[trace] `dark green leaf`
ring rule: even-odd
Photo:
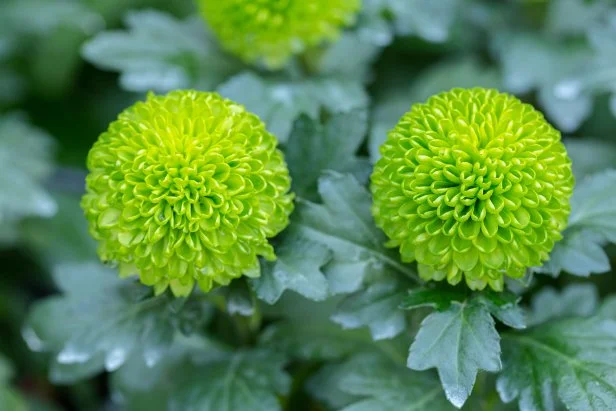
[[[304,115],[295,122],[293,130],[286,145],[285,153],[293,183],[293,191],[301,198],[313,201],[318,200],[318,180],[324,170],[330,170],[351,173],[361,181],[366,182],[370,168],[368,159],[355,156],[366,135],[367,127],[367,113],[361,109],[345,113],[336,114],[325,123],[321,124]]]
[[[555,388],[560,400],[571,410],[609,410],[616,402],[616,322],[597,318],[587,319],[568,319],[547,323],[522,333],[503,334],[503,373],[498,377],[497,387],[502,400],[508,402],[518,399],[521,410],[554,411],[553,389]]]
[[[500,339],[489,311],[483,305],[473,302],[460,304],[455,302],[447,311],[432,313],[424,320],[414,342],[411,347],[408,359],[408,367],[417,370],[424,370],[435,367],[438,371],[446,395],[450,402],[460,408],[469,396],[473,388],[478,370],[484,370],[494,372],[499,371],[501,367],[500,356]]]

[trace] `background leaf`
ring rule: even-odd
[[[266,124],[269,131],[276,136],[281,143],[286,142],[292,129],[293,124],[300,114],[305,114],[314,119],[318,117],[321,107],[333,113],[342,112],[365,107],[368,103],[368,97],[361,83],[341,77],[318,77],[307,79],[289,79],[282,77],[265,78],[251,72],[244,72],[232,78],[220,86],[218,90],[223,96],[243,104],[252,112],[258,115]]]
[[[616,401],[616,322],[595,318],[588,319],[567,319],[541,325],[523,333],[507,334],[503,335],[503,371],[498,380],[497,388],[503,401],[508,402],[517,399],[522,410],[554,410],[553,387],[562,402],[570,409],[589,410],[608,410]]]
[[[607,170],[578,181],[571,200],[571,212],[568,225],[563,234],[563,240],[557,242],[547,262],[537,271],[551,274],[555,276],[563,271],[580,276],[588,276],[593,273],[603,273],[610,270],[609,260],[601,246],[608,242],[616,243],[616,203],[610,200],[612,194],[616,188],[616,170]]]
[[[191,88],[210,90],[238,70],[240,66],[237,62],[222,53],[215,42],[207,32],[201,20],[195,18],[181,21],[165,13],[153,11],[130,12],[126,18],[127,32],[121,31],[102,32],[83,47],[83,55],[85,59],[103,69],[121,71],[120,83],[124,89],[137,92],[153,90],[161,93],[176,89]]]
[[[307,200],[315,201],[319,199],[318,190],[318,180],[324,170],[331,170],[343,173],[352,173],[360,182],[366,182],[368,178],[369,163],[367,158],[357,157],[357,153],[366,135],[367,127],[367,113],[363,110],[355,110],[350,112],[335,114],[323,124],[317,122],[304,115],[295,122],[293,130],[286,145],[285,158],[288,163],[293,185],[293,191],[300,197]]]

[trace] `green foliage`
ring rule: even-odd
[[[595,310],[596,296],[591,288],[570,287],[559,296],[550,293],[537,296],[533,302],[534,318],[538,324],[527,330],[502,335],[503,347],[503,371],[496,382],[502,401],[509,402],[517,399],[521,410],[555,410],[555,393],[568,409],[590,410],[609,409],[616,400],[616,377],[613,372],[616,362],[616,322],[611,318],[600,315],[591,316]],[[551,309],[551,314],[546,314],[546,309]]]
[[[53,141],[48,134],[28,123],[23,116],[15,114],[0,115],[0,192],[4,193],[0,199],[0,242],[11,240],[11,236],[6,235],[11,225],[26,217],[50,217],[55,214],[57,207],[53,199],[44,188],[42,183],[51,173],[53,169],[52,159],[54,146]]]
[[[13,370],[12,367],[4,357],[0,355],[0,409],[6,410],[25,411],[28,409],[25,403],[19,394],[7,385],[13,374]]]
[[[197,0],[0,0],[0,410],[253,411],[418,411],[431,410],[508,411],[611,411],[616,403],[616,281],[616,2],[607,0],[492,1],[478,0],[364,0],[355,16],[334,12],[341,2],[354,7],[356,0],[316,1],[212,1],[200,9]],[[423,281],[443,275],[404,257],[375,222],[372,211],[407,199],[411,207],[423,202],[422,214],[439,224],[429,208],[443,201],[437,181],[443,165],[436,161],[424,172],[422,184],[399,183],[400,191],[374,199],[371,177],[387,135],[412,107],[452,88],[495,88],[532,105],[555,128],[549,138],[563,140],[575,179],[568,224],[540,267],[521,268],[503,281],[502,271],[491,272],[499,291]],[[136,232],[161,225],[149,214],[159,205],[169,205],[169,224],[183,238],[201,234],[200,241],[235,241],[239,236],[235,219],[202,218],[197,211],[211,201],[219,216],[239,215],[254,229],[273,208],[253,195],[226,195],[224,205],[211,193],[223,185],[226,173],[201,181],[214,163],[259,172],[281,185],[268,167],[285,159],[295,206],[287,225],[269,236],[266,255],[206,292],[182,286],[182,299],[159,287],[160,296],[132,275],[132,263],[153,253],[146,242],[135,239],[135,248],[118,251],[125,264],[97,261],[109,254],[109,245],[94,238],[80,205],[84,192],[88,151],[119,114],[152,91],[159,94],[188,89],[218,93],[247,107],[276,139],[246,139],[249,127],[240,121],[221,121],[219,108],[199,113],[173,102],[145,113],[137,103],[129,129],[112,126],[120,142],[106,152],[91,150],[90,157],[100,192],[122,195],[99,197],[101,210],[113,202],[126,217],[129,198],[143,199],[146,184],[150,203],[138,211],[143,219],[129,227]],[[537,185],[555,180],[550,154],[535,161],[545,132],[534,126],[527,129],[514,127],[496,136],[481,127],[461,134],[516,140],[526,130],[537,135],[522,148],[535,163],[534,174],[508,196],[512,208],[531,191],[551,206],[542,221],[566,220],[567,201],[555,206],[552,194],[563,184]],[[396,134],[442,133],[442,146],[430,139],[398,143],[399,163],[384,172],[384,181],[392,183],[428,152],[447,159],[452,132],[460,134],[461,123],[449,130],[435,110],[397,128]],[[390,216],[408,240],[405,256],[424,251],[424,224],[402,221],[409,209],[399,209]],[[180,255],[174,267],[153,261],[161,279],[192,268],[196,282],[208,277],[208,271],[187,263],[180,242],[169,241],[166,251]],[[168,160],[157,172],[165,186],[150,178],[133,187],[124,174],[138,174],[162,153]],[[521,161],[496,159],[476,146],[472,164],[487,158],[498,162],[504,180],[515,182]],[[224,133],[234,137],[216,140],[221,154],[214,159],[185,148],[188,135],[193,146]],[[291,27],[284,7],[295,5],[329,18],[332,25],[303,17]],[[201,259],[225,271],[241,262],[238,255],[220,251]],[[267,145],[268,153],[258,161],[250,150],[235,159],[228,154],[260,143]],[[497,245],[515,259],[521,248],[504,237]],[[211,236],[181,222],[188,220],[215,226]],[[476,254],[457,251],[461,265],[475,263]],[[127,231],[111,231],[109,241],[129,241]],[[260,180],[243,181],[245,188],[261,192]],[[143,138],[157,142],[128,153]],[[442,243],[427,245],[435,260]],[[530,241],[528,231],[517,230],[517,239]],[[233,8],[215,16],[207,14],[231,4]],[[499,151],[516,150],[515,144],[501,144]],[[308,33],[292,34],[296,27],[311,27]],[[461,165],[460,152],[454,153],[451,164]],[[513,225],[501,213],[500,227]],[[236,241],[240,255],[247,245]],[[157,126],[146,132],[148,120]]]
[[[562,271],[581,276],[588,276],[593,273],[604,273],[610,271],[610,261],[601,246],[608,242],[616,243],[616,202],[612,201],[614,190],[616,190],[616,171],[610,169],[587,177],[579,181],[570,202],[572,208],[567,229],[563,233],[564,239],[557,243],[551,255],[550,259],[539,271],[556,275]]]
[[[47,351],[53,354],[49,378],[58,383],[70,383],[82,378],[94,375],[104,370],[113,371],[122,366],[131,355],[142,356],[148,364],[155,365],[172,345],[177,327],[193,325],[183,324],[182,313],[193,311],[193,316],[198,314],[197,324],[207,318],[208,308],[197,300],[189,302],[174,299],[167,295],[152,298],[151,291],[130,280],[119,280],[114,272],[95,263],[74,263],[58,266],[54,272],[55,283],[65,295],[52,297],[38,302],[31,312],[23,332],[24,337],[30,348],[36,351]]]
[[[202,23],[197,17],[182,21],[163,13],[152,11],[130,12],[125,19],[129,32],[121,31],[103,32],[87,43],[82,50],[85,59],[103,69],[121,72],[120,82],[122,87],[130,91],[153,91],[164,92],[180,88],[194,88],[209,91],[238,69],[238,64],[221,52],[215,42],[204,28]]]
[[[343,112],[354,109],[367,107],[368,101],[368,96],[360,83],[341,76],[334,77],[328,76],[309,78],[290,78],[286,76],[264,77],[252,72],[245,72],[231,78],[217,89],[223,96],[243,104],[251,111],[258,115],[267,125],[269,131],[278,137],[280,143],[286,143],[295,120],[301,113],[313,118],[317,118],[322,107],[332,112]]]

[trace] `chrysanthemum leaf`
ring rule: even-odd
[[[0,231],[5,230],[10,226],[23,218],[30,217],[51,217],[57,212],[57,205],[44,187],[44,180],[49,177],[53,169],[52,161],[54,142],[48,134],[28,123],[26,119],[16,114],[6,114],[0,117],[0,193],[4,193],[0,198]]]
[[[292,129],[293,124],[299,115],[303,113],[314,119],[318,118],[321,107],[331,112],[343,112],[368,106],[368,96],[361,82],[343,77],[318,77],[307,79],[291,80],[283,78],[265,78],[251,72],[245,72],[232,78],[220,86],[218,90],[224,96],[245,105],[251,111],[258,115],[266,124],[269,131],[278,137],[281,142],[286,142]]]
[[[544,323],[550,320],[566,318],[567,317],[587,317],[593,314],[597,309],[599,302],[598,292],[594,285],[590,284],[573,284],[566,287],[560,292],[549,287],[543,288],[540,292],[533,296],[531,303],[531,310],[528,315],[529,319],[529,323],[534,324]]]
[[[464,404],[472,391],[479,370],[494,372],[499,371],[501,367],[500,354],[500,339],[489,311],[485,306],[474,301],[460,303],[453,303],[448,310],[441,312],[434,312],[425,318],[414,342],[411,347],[407,364],[409,368],[416,370],[425,370],[431,368],[437,368],[447,399],[458,408]]]
[[[335,408],[344,411],[372,411],[376,410],[389,411],[405,410],[410,411],[428,410],[441,411],[448,411],[456,409],[448,403],[437,380],[431,374],[412,371],[380,354],[368,353],[356,355],[342,364],[332,367],[335,373],[328,381],[343,394],[347,394],[343,401],[347,403]],[[314,378],[322,378],[326,376],[322,372]]]
[[[566,319],[546,323],[523,332],[502,334],[503,356],[503,370],[497,381],[497,386],[501,399],[507,403],[518,399],[520,409],[531,411],[551,411],[555,409],[554,396],[555,393],[568,409],[583,410],[608,410],[616,401],[616,321],[594,317],[585,319],[579,318]]]
[[[201,20],[196,17],[183,21],[163,12],[153,11],[130,12],[125,20],[129,31],[109,31],[101,33],[84,45],[82,53],[85,59],[103,69],[121,72],[120,83],[123,88],[130,91],[150,91],[165,92],[180,88],[192,88],[210,90],[239,70],[240,64],[227,56],[218,49],[216,43],[206,31]]]
[[[357,152],[365,137],[367,129],[367,113],[363,110],[355,110],[350,112],[336,114],[323,124],[313,120],[303,114],[295,123],[292,132],[286,145],[285,153],[292,179],[292,189],[301,198],[312,201],[318,200],[318,180],[324,170],[329,170],[352,174],[360,181],[367,182],[369,166],[368,158],[356,157]]]
[[[556,244],[546,264],[538,269],[539,272],[549,273],[555,276],[564,271],[574,275],[585,276],[595,273],[603,273],[610,270],[609,259],[601,247],[607,243],[616,243],[616,204],[611,198],[616,186],[616,170],[608,170],[588,176],[578,181],[571,200],[571,213],[568,227],[563,233],[563,239]]]
[[[586,177],[599,173],[616,165],[616,142],[612,141],[585,137],[587,138],[566,138],[564,142],[572,162],[572,170],[577,181],[583,182]]]
[[[374,340],[390,339],[400,334],[405,328],[407,323],[404,312],[398,309],[405,295],[405,291],[408,286],[404,281],[393,276],[379,275],[377,279],[364,285],[360,290],[343,299],[335,313],[331,317],[333,321],[348,329],[354,329],[362,327],[368,327]]]
[[[290,388],[291,380],[284,370],[286,359],[278,353],[265,349],[255,349],[253,350],[240,350],[221,358],[185,369],[178,378],[176,389],[172,391],[169,401],[170,409],[191,410],[250,411],[278,411],[282,409],[278,396],[286,394]]]
[[[291,319],[274,324],[265,330],[261,337],[260,342],[287,354],[293,358],[301,360],[331,361],[343,358],[357,351],[373,349],[375,344],[369,333],[364,330],[345,330],[338,325],[321,318],[316,319],[307,318],[302,320]],[[383,345],[389,342],[382,342]]]
[[[49,376],[58,383],[69,383],[105,370],[112,371],[118,368],[132,355],[143,356],[148,363],[154,364],[161,358],[172,343],[177,325],[184,327],[181,315],[176,313],[169,295],[150,297],[151,291],[133,281],[118,279],[115,272],[96,263],[62,264],[55,270],[54,275],[57,284],[64,294],[47,298],[36,304],[30,314],[23,334],[30,348],[36,351],[49,351],[54,355]],[[200,316],[193,317],[197,321],[205,321],[209,309],[202,303],[192,303],[190,308],[185,306],[184,310],[195,309],[200,310]]]
[[[217,410],[226,411],[281,410],[277,396],[284,394],[288,391],[290,379],[283,369],[286,361],[282,355],[264,348],[233,351],[209,339],[197,335],[177,339],[168,354],[152,367],[141,358],[133,357],[112,376],[112,386],[121,399],[122,408],[131,411],[139,411],[145,409],[153,411],[164,411],[172,409],[191,410]]]
[[[427,41],[437,43],[445,42],[448,38],[451,27],[456,17],[459,13],[457,11],[461,4],[460,0],[450,0],[435,2],[428,0],[366,0],[366,8],[380,12],[386,11],[392,15],[394,27],[398,35],[416,35]]]
[[[283,235],[281,242],[281,246],[276,249],[277,255],[277,260],[272,262],[266,261],[261,261],[261,277],[250,281],[258,297],[270,304],[275,303],[285,290],[292,290],[309,299],[317,301],[324,300],[329,294],[327,279],[321,269],[331,258],[331,252],[326,246],[298,235]]]
[[[319,179],[319,192],[324,204],[319,204],[306,201],[300,201],[292,218],[292,222],[288,230],[325,246],[333,252],[333,260],[324,268],[329,284],[331,294],[347,293],[357,291],[360,287],[364,278],[373,272],[377,278],[386,271],[383,267],[388,267],[399,276],[415,278],[415,271],[411,266],[401,263],[393,250],[384,247],[385,240],[381,231],[376,227],[370,214],[370,196],[367,190],[359,184],[353,176],[330,172]]]

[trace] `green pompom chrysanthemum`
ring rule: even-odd
[[[547,122],[541,113],[514,97],[497,90],[477,89],[456,89],[431,97],[427,103],[414,105],[391,132],[381,149],[382,158],[376,163],[371,186],[374,197],[373,213],[377,223],[390,239],[389,246],[399,246],[403,261],[417,261],[420,274],[425,280],[444,280],[456,285],[464,277],[470,289],[482,289],[487,285],[496,290],[503,290],[504,276],[518,278],[524,275],[528,267],[538,266],[546,259],[566,225],[570,209],[569,202],[574,183],[570,160],[560,139],[560,133]]]
[[[146,101],[137,103],[123,112],[98,139],[88,155],[87,192],[81,201],[93,236],[100,242],[99,253],[102,260],[117,262],[123,275],[138,274],[142,283],[153,286],[158,294],[169,286],[175,295],[188,295],[197,281],[201,289],[208,291],[216,284],[225,284],[242,275],[259,276],[258,256],[275,259],[274,251],[268,240],[286,227],[293,207],[289,174],[275,137],[268,132],[258,117],[245,111],[244,107],[213,93],[190,91],[174,91],[165,96],[149,95]]]
[[[200,9],[205,19],[225,49],[249,63],[262,61],[271,68],[281,68],[291,56],[325,41],[335,41],[343,27],[353,22],[355,14],[360,8],[361,0],[199,0]]]

